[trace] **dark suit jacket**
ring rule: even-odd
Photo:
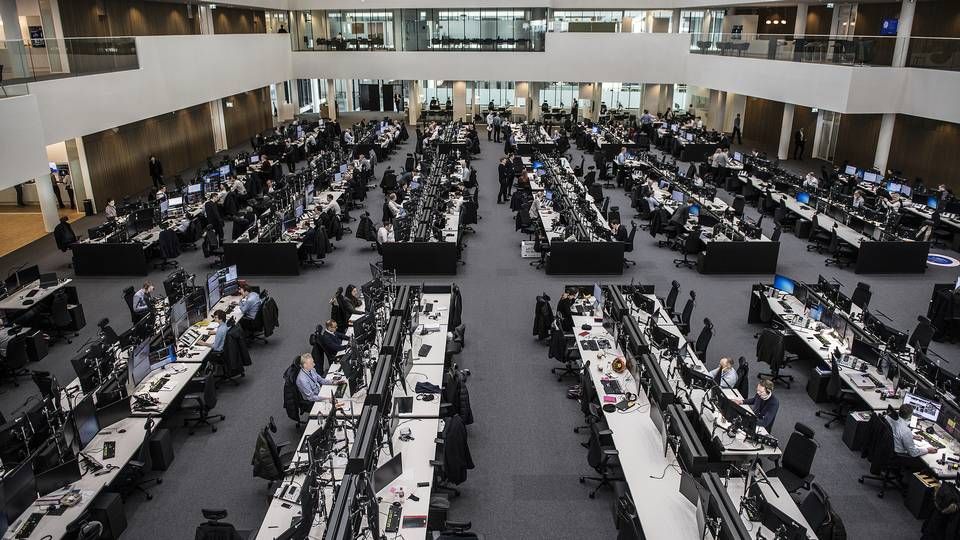
[[[149,173],[152,178],[160,178],[163,174],[163,170],[161,162],[160,163],[159,159],[155,162],[151,162],[153,161],[148,162],[149,166]]]
[[[627,231],[625,227],[621,225],[614,236],[615,240],[622,242],[626,242],[628,239],[628,235]]]
[[[204,211],[209,223],[217,228],[222,228],[224,223],[217,204],[212,200],[208,200],[204,205]]]
[[[685,225],[689,217],[689,205],[683,204],[682,206],[678,207],[676,211],[672,214],[669,221],[672,223],[682,227]]]
[[[331,358],[338,352],[347,348],[348,348],[348,345],[343,345],[341,342],[346,339],[345,333],[337,332],[333,334],[326,331],[323,331],[320,336],[321,347]]]
[[[757,417],[757,426],[765,428],[768,432],[772,432],[772,426],[778,412],[779,406],[779,402],[776,395],[771,395],[769,399],[765,400],[756,395],[743,401],[743,404],[750,406]]]

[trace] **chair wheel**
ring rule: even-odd
[[[217,430],[218,429],[214,426],[212,426],[212,432],[216,432]]]
[[[585,479],[584,477],[580,477],[579,480],[580,483],[585,483]]]
[[[815,416],[820,417],[821,415],[820,411],[816,411],[818,412],[815,412]]]
[[[883,492],[879,492],[877,496],[882,499],[883,497],[884,499],[884,494]]]
[[[163,480],[162,478],[157,478],[156,481],[157,484],[162,484]]]
[[[595,499],[595,493],[592,492],[588,494],[588,497],[592,499]]]
[[[149,494],[146,494],[146,500],[152,500],[153,498],[153,496]]]
[[[188,435],[193,435],[194,433],[194,431],[190,431],[189,430]]]
[[[579,433],[579,427],[575,427],[574,429],[573,427],[573,432],[575,433]]]
[[[858,482],[862,484],[864,483],[864,479],[862,478],[858,478]]]

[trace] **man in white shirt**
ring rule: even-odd
[[[156,199],[159,201],[164,200],[167,198],[166,191],[166,187],[165,185],[160,187],[160,188],[156,193]]]
[[[350,145],[354,144],[354,138],[352,132],[348,130],[343,132],[343,139],[345,144]]]
[[[108,220],[116,219],[118,215],[115,204],[115,200],[111,198],[107,202],[107,204],[104,210],[106,216]]]
[[[922,437],[914,435],[909,425],[913,412],[913,406],[908,404],[902,404],[898,410],[897,417],[885,416],[886,421],[890,424],[894,441],[894,450],[903,467],[911,471],[923,470],[926,466],[920,456],[937,453],[937,449],[932,447],[925,449],[918,447],[915,442]]]
[[[865,200],[863,196],[863,192],[860,190],[855,190],[853,194],[852,201],[852,208],[861,208],[865,205]]]
[[[721,389],[735,389],[737,385],[738,377],[736,370],[733,366],[733,362],[728,357],[724,357],[720,359],[718,367],[709,372],[710,376],[720,385]]]
[[[389,197],[387,202],[388,208],[393,218],[398,218],[403,216],[405,212],[401,206],[397,202],[397,197],[395,193],[391,193]]]
[[[378,229],[377,236],[378,243],[382,244],[395,242],[395,237],[393,228],[392,223],[388,220],[384,220],[381,227]]]
[[[340,216],[341,212],[341,208],[335,198],[333,194],[327,194],[327,200],[322,209],[324,212],[328,211],[332,209],[335,215]]]

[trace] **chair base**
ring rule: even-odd
[[[636,265],[636,262],[630,259],[624,257],[623,262],[625,268]]]
[[[563,367],[556,367],[551,369],[551,373],[557,376],[558,382],[561,382],[565,376],[580,377],[580,369],[577,367],[569,363],[565,363]]]
[[[586,483],[586,481],[595,481],[599,483],[592,491],[587,494],[589,498],[594,499],[601,488],[606,487],[613,488],[613,481],[625,481],[625,478],[621,476],[610,476],[606,474],[602,474],[601,476],[579,476],[579,483]]]
[[[879,498],[883,498],[886,490],[890,487],[893,487],[902,493],[906,489],[902,481],[899,476],[897,476],[890,472],[885,471],[879,475],[863,475],[858,478],[858,482],[862,484],[867,480],[874,480],[880,482],[880,489],[877,495]]]
[[[846,259],[839,258],[835,257],[832,257],[825,260],[825,266],[835,266],[839,268],[846,268],[853,264],[853,261]]]
[[[696,268],[697,262],[689,259],[686,256],[682,259],[674,259],[673,262],[676,268],[684,267],[690,269]]]
[[[828,411],[822,410],[816,411],[815,414],[818,417],[827,417],[831,419],[823,425],[825,428],[829,429],[833,423],[837,422],[844,423],[846,416],[840,408],[838,408]]]
[[[188,433],[189,435],[193,435],[196,429],[201,426],[209,427],[213,433],[217,431],[215,423],[226,419],[224,415],[203,415],[198,417],[192,418],[184,419],[183,426],[189,428]]]
[[[780,384],[789,390],[795,378],[791,375],[785,375],[777,373],[762,373],[757,373],[757,378],[766,378],[771,380],[775,384]]]

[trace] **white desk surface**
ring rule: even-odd
[[[797,505],[790,496],[780,480],[775,477],[769,477],[770,483],[773,487],[764,483],[759,483],[760,489],[767,501],[806,528],[806,537],[811,540],[817,540],[817,537]],[[726,489],[731,500],[738,509],[740,508],[740,500],[744,493],[746,479],[739,477],[733,477],[726,480]],[[744,511],[739,514],[751,536],[755,536],[762,531],[764,537],[774,538],[775,534],[759,523],[749,521]]]
[[[0,301],[0,311],[18,311],[32,308],[58,290],[72,282],[72,279],[62,279],[56,286],[43,289],[39,287],[39,279],[33,282],[17,291],[12,295]],[[35,290],[39,292],[31,297],[27,297],[28,294]],[[32,301],[27,305],[23,304],[25,300]]]
[[[601,376],[619,380],[623,391],[639,395],[635,405],[626,412],[603,413],[612,435],[626,481],[635,500],[638,514],[648,538],[698,539],[696,508],[679,492],[680,478],[678,461],[669,448],[665,458],[659,433],[649,415],[649,402],[628,371],[617,375],[610,368],[610,363],[620,352],[616,345],[616,340],[591,317],[574,315],[574,328],[579,329],[584,323],[593,326],[586,336],[579,335],[585,331],[577,330],[576,339],[583,363],[590,361],[591,378],[601,399],[605,395],[601,380]],[[615,347],[606,351],[593,351],[582,348],[583,340],[604,338]]]
[[[66,509],[64,513],[58,516],[44,515],[28,539],[38,540],[45,537],[57,539],[65,537],[67,526],[78,518],[88,507],[96,496],[117,477],[122,467],[133,458],[144,439],[144,430],[147,420],[142,418],[128,418],[118,422],[99,432],[82,451],[105,466],[113,466],[113,470],[97,476],[92,473],[85,473],[81,479],[71,484],[70,489],[80,490],[82,494],[80,503]],[[33,512],[38,511],[36,506],[32,505],[14,521],[3,536],[4,540],[12,539],[23,520]],[[104,441],[112,441],[116,442],[114,458],[102,459],[102,449]],[[126,433],[119,433],[119,429],[124,429]],[[86,469],[81,464],[81,471]]]

